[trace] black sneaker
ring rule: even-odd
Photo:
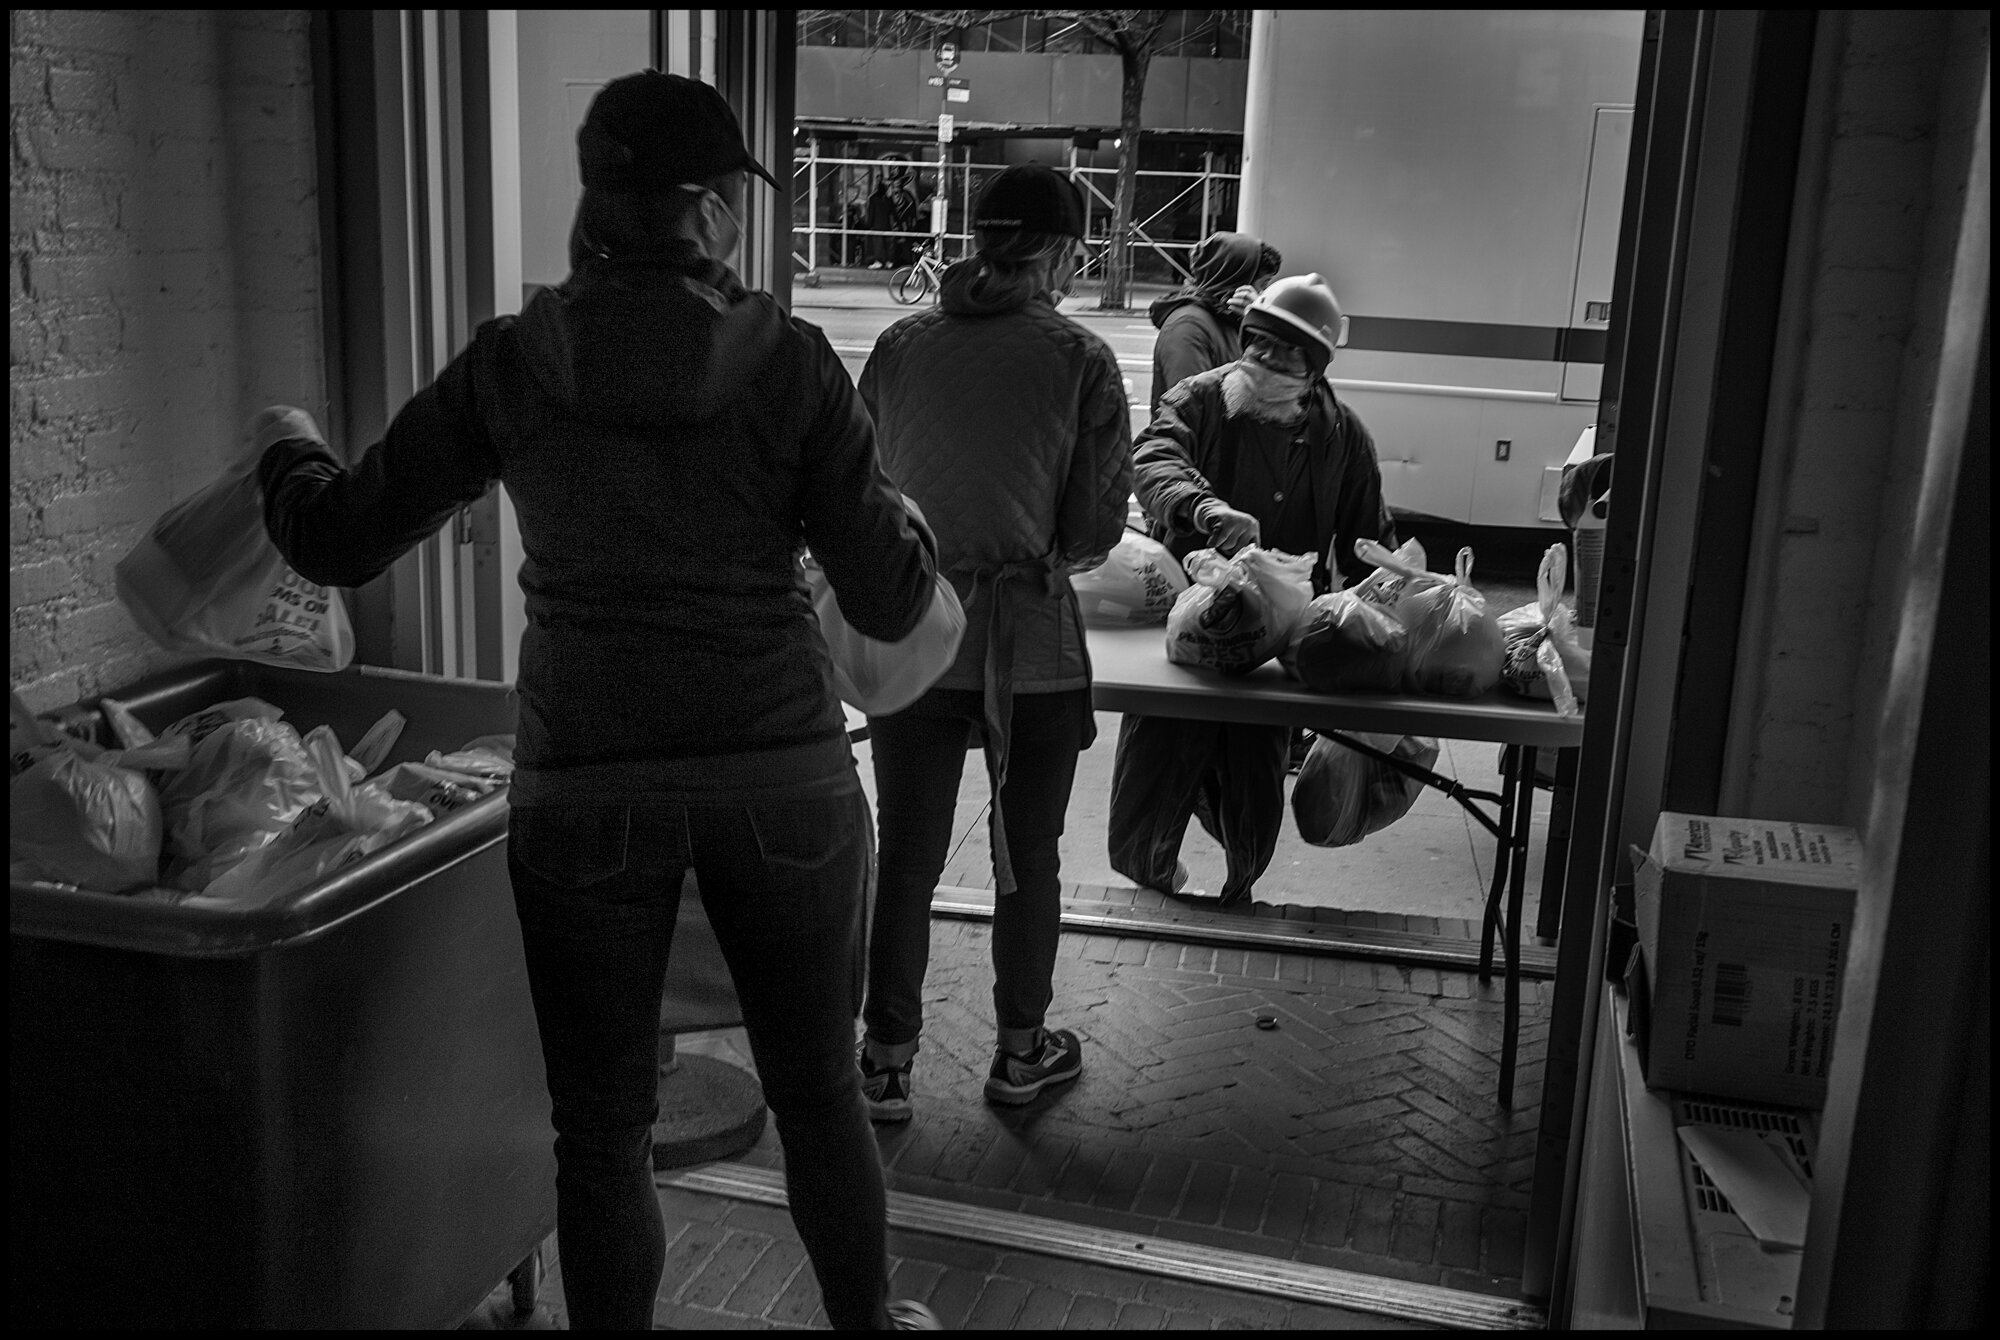
[[[911,1075],[913,1060],[900,1067],[876,1068],[868,1057],[864,1043],[858,1053],[858,1064],[862,1078],[862,1092],[868,1107],[871,1120],[880,1123],[896,1123],[911,1120],[913,1113],[911,1102]]]
[[[1028,1056],[1017,1056],[998,1049],[985,1086],[985,1095],[990,1102],[1006,1105],[1021,1105],[1031,1102],[1048,1086],[1073,1080],[1081,1074],[1080,1041],[1068,1030],[1051,1031],[1043,1029],[1038,1044]]]

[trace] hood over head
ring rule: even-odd
[[[1225,316],[1225,304],[1238,287],[1255,283],[1261,275],[1275,273],[1280,261],[1277,251],[1247,234],[1223,231],[1204,237],[1190,252],[1191,279],[1178,291],[1155,300],[1149,307],[1149,317],[1157,329],[1174,310],[1189,303],[1198,303],[1220,319]]]
[[[688,245],[633,259],[584,258],[564,284],[538,293],[516,321],[523,354],[538,383],[556,400],[595,422],[643,427],[711,418],[737,404],[777,348],[788,323],[783,309],[765,294],[748,292],[727,266],[704,258]]]

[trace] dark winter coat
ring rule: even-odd
[[[1283,452],[1297,441],[1309,448],[1317,534],[1315,588],[1342,588],[1373,570],[1353,553],[1355,540],[1368,537],[1395,548],[1394,524],[1383,499],[1378,457],[1369,431],[1322,378],[1317,379],[1304,424],[1287,429],[1226,411],[1222,391],[1227,365],[1188,378],[1167,394],[1134,451],[1135,492],[1152,523],[1153,532],[1178,558],[1208,544],[1195,522],[1195,508],[1211,497],[1256,517],[1267,530],[1276,523],[1272,500],[1237,488],[1236,461],[1248,450]]]
[[[538,294],[521,315],[485,322],[465,349],[396,415],[386,435],[345,472],[320,444],[296,440],[273,445],[261,462],[268,528],[289,562],[313,582],[360,586],[500,480],[516,508],[525,557],[519,576],[528,612],[519,656],[516,802],[633,802],[734,760],[748,787],[823,781],[850,769],[843,715],[796,555],[809,544],[857,631],[887,641],[908,635],[930,604],[935,564],[878,463],[871,422],[824,334],[684,247],[645,260],[586,260],[564,285]]]

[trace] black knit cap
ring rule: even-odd
[[[983,228],[1017,228],[1024,231],[1083,237],[1085,230],[1084,201],[1076,186],[1060,174],[1042,165],[1028,164],[1007,168],[984,190],[974,208],[973,225]]]
[[[779,184],[747,151],[737,117],[717,90],[697,80],[650,70],[612,80],[595,96],[578,134],[579,170],[585,189],[648,191],[707,181],[737,169],[749,171],[775,187]]]

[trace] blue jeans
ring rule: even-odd
[[[559,1238],[566,1299],[575,1328],[650,1329],[666,1245],[650,1155],[657,1098],[661,998],[685,872],[694,868],[716,937],[737,989],[752,1053],[783,1148],[791,1214],[812,1262],[829,1319],[841,1329],[887,1329],[884,1178],[853,1061],[853,1023],[864,978],[863,915],[870,824],[865,798],[852,771],[832,786],[773,792],[742,804],[533,805],[511,811],[509,863],[553,1107]]]
[[[868,719],[877,790],[879,865],[864,1014],[869,1042],[878,1059],[902,1062],[915,1053],[921,1028],[922,986],[927,967],[932,896],[946,863],[968,741],[984,715],[980,691],[934,689],[901,713]],[[1052,996],[1052,976],[1060,935],[1060,840],[1079,753],[1095,733],[1089,690],[1014,695],[1008,776],[1001,795],[1008,846],[1018,889],[996,901],[992,943],[996,1021],[1003,1044],[1024,1051],[1041,1025]]]

